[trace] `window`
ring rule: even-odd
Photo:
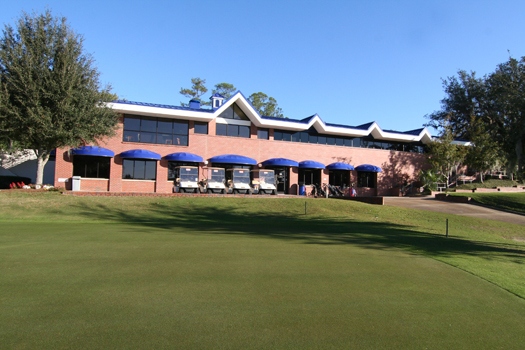
[[[330,170],[329,173],[329,182],[331,185],[348,187],[349,185],[350,187],[350,171],[348,170]]]
[[[194,133],[199,134],[208,134],[208,123],[204,122],[195,122],[194,125]]]
[[[241,125],[227,124],[216,124],[216,135],[223,136],[239,137],[248,138],[250,137],[250,127]]]
[[[374,188],[376,187],[377,173],[375,172],[358,172],[357,175],[357,187],[365,187]]]
[[[262,139],[267,140],[269,139],[269,130],[267,129],[258,129],[257,134],[258,135],[258,139]]]
[[[123,174],[122,178],[125,179],[148,180],[156,180],[156,173],[157,161],[153,160],[127,159],[123,159]]]
[[[311,169],[299,168],[299,185],[305,185],[320,184],[321,182],[321,170],[317,169]]]
[[[244,120],[249,120],[247,116],[245,114],[237,105],[238,104],[233,104],[233,105],[229,107],[223,112],[218,116],[221,118],[229,119]]]
[[[111,158],[109,157],[91,156],[73,155],[73,176],[79,176],[87,178],[100,178],[109,179],[110,171],[110,164]]]
[[[123,141],[128,142],[136,142],[158,144],[188,146],[188,122],[186,121],[139,116],[132,116],[126,115],[124,118],[124,126]]]

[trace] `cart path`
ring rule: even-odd
[[[525,225],[525,216],[497,210],[478,205],[472,204],[458,203],[442,201],[429,197],[384,197],[384,204],[394,206],[414,209],[418,209],[471,217],[488,219],[516,224]]]

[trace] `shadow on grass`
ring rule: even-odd
[[[144,211],[139,213],[114,208],[101,204],[80,208],[80,214],[90,219],[111,221],[139,225],[145,228],[154,227],[168,230],[176,228],[190,231],[218,234],[255,236],[297,241],[301,243],[326,245],[349,244],[368,249],[387,250],[393,247],[405,249],[415,253],[438,257],[446,257],[460,255],[474,256],[490,260],[502,259],[522,265],[525,252],[523,245],[469,240],[430,233],[418,230],[413,226],[379,222],[362,221],[346,217],[327,218],[317,215],[307,215],[296,213],[270,214],[247,212],[230,208],[223,208],[215,206],[193,207],[191,205],[175,207],[168,204],[158,203]]]

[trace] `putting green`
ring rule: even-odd
[[[317,241],[254,235],[242,230],[215,230],[176,226],[156,227],[144,224],[28,223],[3,223],[0,235],[0,339],[6,349],[116,348],[239,349],[317,349],[324,348],[359,349],[498,349],[522,349],[525,343],[525,301],[484,280],[438,261],[413,253],[364,240],[355,245],[351,242]]]

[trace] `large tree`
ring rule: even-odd
[[[266,116],[283,118],[282,109],[278,107],[277,101],[273,97],[269,97],[265,94],[261,92],[251,94],[248,99],[253,106],[258,112],[261,115]]]
[[[499,65],[496,71],[482,78],[477,78],[473,72],[458,71],[458,77],[451,77],[442,81],[446,96],[441,102],[441,109],[427,116],[430,120],[429,125],[439,129],[448,128],[454,138],[461,138],[473,141],[470,155],[467,159],[467,164],[482,171],[493,166],[497,163],[503,163],[507,169],[516,167],[519,180],[523,178],[525,163],[524,159],[525,149],[525,58],[518,60],[510,58],[508,62]],[[501,154],[502,150],[505,161],[501,162]]]
[[[212,89],[212,95],[216,93],[218,93],[222,95],[226,100],[230,98],[236,90],[235,86],[233,84],[225,83],[220,83],[215,85],[214,89]]]
[[[99,81],[99,73],[95,67],[93,58],[83,50],[83,37],[72,30],[64,17],[54,17],[48,9],[45,13],[29,15],[25,13],[17,20],[15,28],[6,24],[0,42],[0,148],[12,150],[21,149],[33,149],[37,156],[37,169],[36,184],[42,184],[43,170],[51,152],[56,148],[68,146],[73,147],[93,143],[105,136],[113,135],[118,123],[117,114],[104,104],[114,99],[109,86],[102,87]]]

